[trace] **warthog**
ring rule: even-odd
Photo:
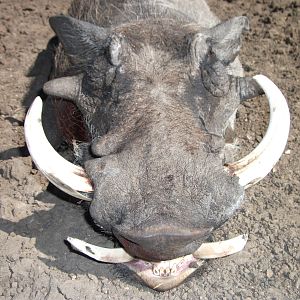
[[[68,239],[74,248],[98,260],[126,264],[133,270],[151,287],[163,290],[176,286],[199,266],[201,259],[226,255],[241,250],[247,241],[244,236],[218,244],[204,243],[211,233],[232,216],[243,200],[245,188],[257,182],[269,172],[282,154],[286,143],[289,127],[289,114],[284,97],[273,83],[261,74],[253,78],[245,77],[237,57],[241,46],[241,35],[249,26],[247,17],[237,17],[220,23],[203,0],[180,1],[176,0],[140,1],[74,0],[67,16],[61,15],[50,18],[50,24],[61,43],[54,50],[54,69],[50,78],[43,88],[48,97],[45,102],[60,98],[76,105],[83,117],[90,140],[76,146],[77,166],[65,160],[51,147],[44,134],[40,120],[42,105],[40,98],[35,100],[26,118],[25,131],[28,147],[37,166],[51,182],[67,193],[80,199],[91,200],[89,212],[94,221],[102,230],[115,236],[124,248],[109,250],[91,245],[72,238]],[[226,139],[226,133],[233,130],[235,114],[240,103],[266,92],[271,108],[270,124],[266,136],[256,149],[238,162],[233,161],[233,147]]]

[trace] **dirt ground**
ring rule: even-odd
[[[298,154],[300,142],[300,48],[299,25],[300,15],[299,2],[288,0],[273,1],[269,0],[229,0],[225,1],[208,0],[212,10],[222,19],[240,15],[247,15],[251,23],[251,31],[244,36],[241,58],[246,75],[265,74],[279,86],[287,98],[291,113],[291,129],[288,146],[280,161],[269,175],[261,182],[248,190],[246,200],[241,210],[214,234],[214,239],[223,239],[243,233],[249,233],[249,241],[244,251],[234,256],[209,261],[185,283],[177,288],[164,293],[155,292],[142,285],[128,272],[122,268],[106,264],[100,264],[71,251],[64,240],[67,236],[74,236],[96,244],[112,247],[113,242],[94,231],[90,225],[84,204],[69,199],[60,193],[36,170],[32,168],[32,162],[24,145],[23,124],[25,112],[35,92],[29,89],[31,79],[26,76],[38,53],[46,47],[48,39],[53,35],[48,24],[48,17],[65,11],[71,1],[51,0],[0,0],[0,176],[0,216],[0,300],[49,299],[61,300],[72,299],[261,299],[300,299],[299,261],[300,257],[299,238],[300,164]],[[268,120],[268,108],[264,97],[241,105],[238,114],[238,132],[241,155],[251,150],[261,139]]]

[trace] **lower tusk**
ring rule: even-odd
[[[134,258],[132,257],[123,250],[123,248],[112,248],[112,249],[100,247],[90,244],[75,238],[69,237],[68,236],[67,241],[71,244],[72,248],[98,261],[102,262],[111,263],[124,263],[132,261]]]
[[[198,259],[208,259],[224,257],[230,255],[234,254],[241,251],[245,247],[248,237],[246,234],[244,234],[228,240],[218,242],[206,243],[202,244],[193,254],[194,257]]]
[[[90,244],[76,238],[68,237],[67,241],[71,244],[72,248],[100,262],[115,263],[125,263],[130,262],[135,259],[127,253],[123,248],[112,248],[112,249],[100,247]],[[222,257],[234,254],[241,251],[244,248],[248,238],[247,235],[240,235],[240,236],[227,240],[218,242],[206,243],[202,244],[198,250],[193,253],[193,257],[197,259],[209,259]]]
[[[91,198],[87,195],[93,191],[92,185],[83,168],[75,165],[66,160],[55,151],[47,139],[43,130],[41,117],[43,102],[41,98],[37,97],[33,102],[26,116],[24,127],[27,146],[33,160],[38,169],[44,174],[51,183],[68,194],[77,198],[85,200],[91,200]]]

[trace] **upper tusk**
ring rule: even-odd
[[[194,257],[198,259],[207,259],[218,258],[234,254],[241,251],[245,247],[248,237],[246,234],[244,234],[228,240],[216,242],[207,243],[203,243],[193,254]]]
[[[132,261],[134,258],[127,254],[123,248],[110,248],[112,249],[107,248],[99,247],[85,242],[75,238],[69,237],[68,236],[67,240],[71,245],[74,249],[98,261],[110,263],[124,263]]]
[[[41,119],[43,102],[41,98],[37,97],[33,102],[26,116],[24,127],[27,146],[33,160],[38,169],[46,176],[48,180],[60,189],[69,194],[77,198],[85,200],[90,200],[92,199],[83,193],[89,193],[93,191],[92,185],[83,168],[73,164],[66,160],[55,151],[47,139],[44,132]]]
[[[265,76],[261,75],[256,75],[254,78],[264,91],[268,99],[270,110],[270,122],[265,136],[258,146],[250,153],[239,161],[228,164],[227,168],[235,175],[239,177],[239,183],[246,188],[258,182],[268,174],[277,162],[282,154],[287,143],[290,125],[290,115],[286,99],[285,98],[277,86],[269,79]]]

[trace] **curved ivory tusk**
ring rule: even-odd
[[[93,188],[90,181],[85,172],[82,168],[73,164],[66,160],[55,151],[47,139],[43,130],[41,116],[43,103],[41,98],[37,97],[33,102],[26,116],[24,127],[27,146],[33,160],[35,164],[38,168],[47,178],[51,182],[60,189],[68,194],[80,199],[87,200],[92,200],[88,196],[79,192],[89,193],[93,191]]]
[[[228,240],[217,242],[207,243],[203,243],[193,254],[194,257],[198,259],[207,259],[218,258],[234,254],[241,251],[245,247],[248,237],[248,236],[244,234]]]
[[[134,258],[127,254],[123,248],[110,248],[112,249],[107,248],[99,247],[85,242],[75,238],[69,237],[68,236],[67,240],[71,245],[74,249],[98,261],[110,263],[124,263],[132,261]]]
[[[239,183],[246,188],[258,182],[268,174],[277,162],[282,154],[287,143],[290,125],[290,116],[287,101],[277,86],[269,79],[266,76],[258,75],[253,77],[264,91],[268,99],[270,110],[270,122],[266,134],[261,142],[253,151],[243,158],[236,162],[231,163],[226,166],[227,169],[235,175],[239,177]]]

